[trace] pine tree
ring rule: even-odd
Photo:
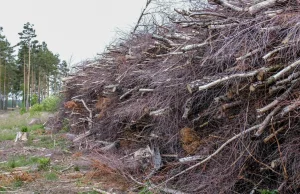
[[[32,40],[38,35],[35,34],[35,30],[33,28],[34,25],[27,22],[23,27],[23,31],[19,33],[21,41],[20,44],[28,48],[28,58],[27,81],[27,87],[26,106],[26,111],[30,110],[29,109],[30,87],[30,75],[31,57],[31,48],[32,44],[36,44],[36,42]],[[24,70],[24,75],[26,72],[24,68]],[[24,77],[26,77],[25,74]],[[25,54],[24,57],[25,59]],[[25,82],[24,85],[25,87]],[[25,69],[25,66],[24,67]]]

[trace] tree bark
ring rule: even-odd
[[[2,66],[1,62],[2,62],[0,57],[0,110],[3,110],[3,102],[2,98],[1,85],[1,80],[2,72],[1,69],[2,71]]]
[[[29,43],[28,52],[28,56],[29,54],[28,61],[28,77],[27,81],[28,79],[27,92],[26,107],[26,111],[30,110],[29,109],[29,105],[30,101],[29,103],[30,93],[30,45]]]
[[[39,66],[38,80],[38,102],[40,105],[41,101],[41,97],[40,93],[41,95],[41,89],[40,91],[41,87],[40,89],[41,83],[40,85],[41,77],[40,72],[40,68]]]

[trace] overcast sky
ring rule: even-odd
[[[19,37],[18,33],[22,31],[24,23],[29,22],[33,24],[37,34],[37,38],[40,42],[45,41],[48,45],[49,49],[55,53],[60,54],[60,58],[69,62],[72,55],[72,63],[80,62],[82,60],[95,57],[97,53],[101,53],[108,44],[112,41],[115,36],[115,32],[119,29],[127,31],[135,24],[145,4],[145,0],[0,0],[1,9],[0,14],[0,24],[3,28],[3,33],[14,46],[19,41]]]

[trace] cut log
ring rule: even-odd
[[[273,86],[269,88],[269,94],[272,95],[281,91],[284,91],[286,88],[287,87],[283,85],[281,86]]]
[[[73,141],[74,143],[77,142],[78,142],[83,139],[91,135],[92,135],[91,131],[88,131],[84,133],[77,136]]]
[[[192,98],[188,98],[184,106],[184,113],[182,117],[182,118],[187,119],[187,118],[189,114],[189,112],[192,107]]]
[[[289,95],[293,89],[299,85],[299,82],[298,82],[294,84],[288,89],[280,96],[276,99],[266,106],[260,109],[257,109],[257,113],[261,114],[266,112],[273,108],[274,107],[280,102],[286,99]]]
[[[148,114],[151,116],[159,116],[165,114],[168,110],[170,108],[162,108],[164,109],[160,109],[155,111],[152,111]]]
[[[240,73],[231,75],[223,76],[220,78],[215,80],[214,81],[215,77],[211,77],[211,82],[207,84],[203,84],[203,79],[194,81],[191,83],[187,85],[187,87],[191,94],[198,86],[198,90],[200,91],[204,90],[209,89],[218,85],[224,82],[238,78],[246,78],[255,76],[260,71],[269,69],[271,68],[267,68],[263,67],[263,68],[249,72],[244,73]]]
[[[178,161],[184,163],[185,162],[189,162],[198,160],[202,160],[206,158],[208,156],[195,155],[197,156],[191,156],[178,159],[180,160]]]
[[[247,58],[263,50],[263,48],[258,48],[256,49],[255,49],[248,53],[244,55],[237,58],[236,57],[236,61],[239,61]]]
[[[293,79],[294,81],[294,79],[299,77],[300,76],[300,72],[295,72],[293,73],[287,77],[287,78],[276,82],[276,85],[286,85],[288,83],[292,82]]]
[[[251,15],[255,14],[260,11],[267,8],[274,6],[277,2],[281,2],[282,3],[287,1],[285,0],[265,0],[267,1],[263,1],[251,6],[252,7],[249,7],[248,11]]]
[[[152,38],[163,42],[167,45],[166,46],[170,47],[175,46],[177,45],[172,41],[168,39],[167,38],[157,34],[153,34],[152,37]]]
[[[283,108],[283,109],[278,115],[279,117],[283,117],[289,113],[290,112],[294,110],[295,110],[300,107],[300,100],[299,98],[291,104]]]
[[[236,102],[227,103],[222,105],[222,110],[224,111],[228,109],[242,104],[242,101],[234,101]]]
[[[235,5],[234,5],[230,3],[226,0],[214,0],[215,3],[216,1],[216,3],[228,8],[229,8],[235,11],[240,12],[244,11],[244,9]]]
[[[281,108],[281,106],[277,106],[272,112],[268,114],[268,115],[263,122],[257,131],[254,136],[258,137],[263,133],[265,129],[268,125],[272,117],[276,114],[278,113]]]
[[[20,141],[28,141],[28,136],[29,136],[28,132],[17,132],[16,139],[15,137],[15,142]]]
[[[185,51],[195,50],[200,48],[209,44],[209,42],[203,42],[205,43],[195,44],[187,45],[181,48],[181,51],[187,52]]]
[[[268,84],[271,84],[275,82],[288,73],[292,70],[296,68],[299,64],[300,66],[300,60],[298,60],[294,62],[286,67],[276,74],[267,79]]]

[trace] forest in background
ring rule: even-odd
[[[39,42],[33,25],[28,22],[23,26],[23,31],[18,33],[20,41],[16,45],[12,45],[6,37],[4,28],[0,27],[0,110],[5,110],[9,107],[12,108],[20,105],[24,110],[28,111],[29,107],[37,103],[39,103],[48,96],[58,94],[62,86],[62,77],[66,76],[68,71],[67,62],[60,59],[59,55],[49,49],[45,41]]]

